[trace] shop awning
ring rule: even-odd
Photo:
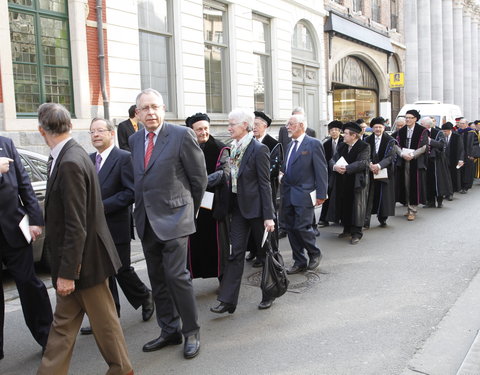
[[[357,41],[390,53],[394,53],[390,39],[390,38],[380,33],[361,25],[344,18],[334,13],[330,13],[324,28],[324,32],[333,32],[349,39]]]

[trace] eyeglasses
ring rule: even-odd
[[[106,129],[97,129],[87,132],[91,135],[94,135],[95,133],[104,134],[102,133],[107,132],[110,130]]]
[[[415,119],[415,117],[411,116],[406,116],[405,119]]]
[[[238,122],[236,123],[228,123],[228,127],[232,127],[237,125],[242,124],[242,122]]]
[[[145,106],[141,108],[140,107],[140,111],[147,112],[149,112],[151,108],[151,110],[156,111],[160,110],[163,106],[154,104],[149,106]]]

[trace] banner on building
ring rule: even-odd
[[[404,73],[390,73],[390,88],[397,88],[404,87]]]

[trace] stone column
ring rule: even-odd
[[[474,15],[472,19],[471,36],[472,34],[472,55],[471,59],[472,65],[472,82],[471,107],[472,120],[480,119],[478,106],[479,98],[478,88],[479,82],[479,64],[478,60],[479,42],[478,36],[479,30],[479,25],[478,16]]]
[[[406,103],[412,103],[418,100],[419,96],[418,75],[418,50],[417,27],[417,5],[415,1],[404,1],[404,20],[405,18],[404,26],[405,30],[404,34],[406,47],[405,56],[405,95]]]
[[[453,40],[454,70],[454,104],[459,105],[464,113],[463,90],[463,72],[464,66],[463,62],[464,58],[463,29],[463,7],[461,1],[455,0],[453,11],[453,28],[455,31],[453,34]]]
[[[444,79],[443,72],[443,63],[444,59],[443,46],[443,41],[442,37],[443,33],[442,6],[442,0],[432,0],[430,5],[431,11],[431,57],[432,93],[432,99],[435,100],[444,101],[443,94],[443,83]]]
[[[430,100],[432,97],[432,51],[430,9],[430,0],[417,0],[418,44],[418,72],[419,100]]]
[[[453,104],[454,102],[454,62],[453,29],[453,4],[452,0],[442,0],[442,20],[443,26],[442,30],[443,54],[443,102]]]
[[[463,61],[464,59],[463,78],[463,87],[464,91],[463,96],[464,114],[467,119],[472,120],[472,108],[471,104],[472,96],[472,46],[471,23],[471,11],[468,7],[464,6],[463,11],[463,28],[464,48]]]

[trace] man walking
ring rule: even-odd
[[[134,215],[138,233],[142,241],[147,267],[156,307],[157,320],[162,331],[159,337],[146,343],[143,347],[143,351],[148,352],[158,350],[168,345],[182,344],[182,333],[185,338],[184,358],[193,358],[198,354],[200,347],[198,316],[191,278],[186,266],[187,246],[188,236],[195,232],[194,218],[199,208],[207,183],[207,175],[204,156],[192,129],[164,122],[165,114],[165,106],[161,94],[153,89],[145,89],[137,97],[137,115],[146,128],[134,134],[129,140],[133,160],[135,188],[135,210]]]
[[[327,167],[324,150],[320,141],[305,134],[307,126],[306,119],[303,115],[292,115],[287,124],[288,134],[292,140],[286,152],[286,161],[282,167],[283,176],[281,182],[281,221],[287,233],[292,250],[294,263],[292,267],[286,271],[289,275],[302,272],[308,269],[313,270],[319,266],[322,255],[320,250],[316,245],[316,237],[312,227],[314,220],[314,207],[323,203],[326,199],[328,178]],[[304,253],[305,249],[308,254],[308,259]]]
[[[31,184],[30,180],[17,151],[11,139],[0,136],[0,281],[1,283],[2,265],[6,266],[16,283],[25,321],[33,337],[43,349],[46,346],[51,323],[53,318],[49,297],[44,283],[35,276],[32,250],[32,246],[26,239],[19,226],[20,221],[27,215],[29,219],[29,232],[34,242],[41,234],[44,223],[41,210]],[[0,284],[0,360],[4,357],[3,347],[4,307],[3,288]]]
[[[142,305],[142,319],[147,322],[153,314],[154,308],[152,293],[140,279],[131,265],[131,248],[130,244],[133,232],[131,216],[131,206],[134,200],[133,168],[130,153],[114,146],[115,133],[114,127],[108,119],[96,118],[92,122],[90,128],[91,141],[97,152],[89,155],[97,170],[107,223],[121,261],[122,265],[115,276],[109,279],[109,284],[115,303],[118,316],[120,316],[120,302],[116,283],[117,281],[130,304],[137,310]],[[92,334],[91,327],[82,327],[81,334]]]
[[[37,375],[67,375],[76,338],[85,313],[88,315],[98,347],[109,367],[108,374],[117,375],[134,374],[128,355],[125,341],[107,279],[114,274],[121,264],[107,225],[95,168],[84,149],[70,136],[71,126],[70,114],[62,105],[54,103],[45,103],[40,106],[38,111],[39,131],[51,149],[45,207],[46,234],[45,243],[52,256],[51,272],[53,285],[56,290],[57,303],[46,349],[38,370]]]
[[[129,109],[128,113],[130,118],[118,124],[118,138],[119,148],[123,150],[130,151],[130,149],[128,141],[129,137],[135,133],[139,130],[143,129],[143,125],[138,121],[136,114],[136,105],[132,105]]]

